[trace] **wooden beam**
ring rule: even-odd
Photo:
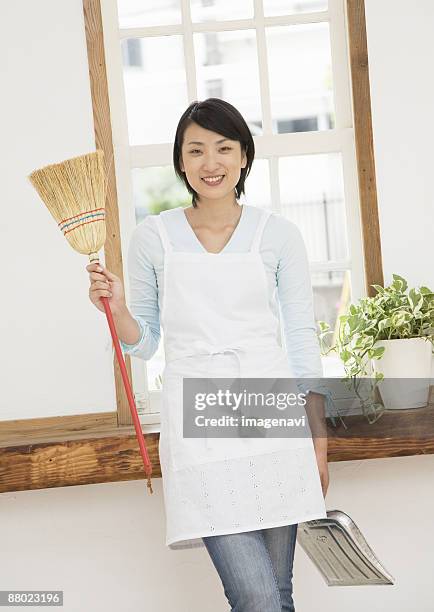
[[[55,443],[43,443],[4,448],[0,448],[0,493],[5,492],[121,481],[126,480],[143,480],[143,487],[146,488],[146,477],[142,460],[135,435],[117,436],[78,440],[71,440]],[[153,469],[152,479],[161,477],[158,453],[159,434],[146,434],[146,442]]]
[[[368,56],[364,0],[347,0],[347,16],[353,107],[353,114],[358,172],[359,194],[360,200],[365,268],[365,281],[368,296],[373,296],[377,291],[370,285],[375,284],[384,286],[377,195],[372,126]]]
[[[95,434],[101,435],[105,431],[113,433],[118,427],[116,412],[103,412],[99,413],[90,413],[62,416],[0,421],[0,447],[13,446],[42,441],[65,439],[77,437],[89,437]]]
[[[106,206],[107,237],[104,249],[106,267],[119,277],[123,281],[123,272],[119,216],[112,136],[110,110],[108,90],[100,0],[83,0],[83,6],[92,102],[96,148],[104,150],[108,185]],[[119,367],[114,355],[114,370],[117,406],[118,420],[119,425],[133,424],[132,418]],[[126,354],[125,360],[128,377],[131,382],[131,358]]]
[[[133,428],[128,426],[123,434],[117,434],[113,431],[80,439],[22,444],[0,448],[0,493],[14,491],[140,479],[146,481],[143,464]],[[434,454],[434,405],[431,393],[431,402],[426,408],[386,411],[375,424],[370,424],[363,415],[344,417],[347,430],[337,421],[336,428],[328,418],[328,461],[330,462],[427,454]],[[159,461],[159,433],[149,433],[144,436],[153,468],[153,477],[161,477],[161,467]]]
[[[329,421],[328,432],[329,461],[353,460],[426,454],[434,454],[434,417],[433,388],[431,388],[430,401],[427,407],[411,409],[386,410],[380,418],[371,425],[363,415],[355,415],[343,418],[347,428],[346,430],[338,419],[334,428]]]

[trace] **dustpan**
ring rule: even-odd
[[[350,586],[394,584],[394,579],[383,566],[367,543],[362,534],[352,519],[345,513],[339,510],[327,511],[327,518],[313,520],[298,524],[297,541],[320,572],[328,586]]]

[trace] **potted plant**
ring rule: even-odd
[[[372,285],[377,291],[375,296],[360,299],[357,304],[351,304],[347,314],[338,317],[338,331],[335,344],[327,348],[324,341],[326,336],[331,333],[329,325],[323,321],[318,321],[320,329],[318,335],[323,355],[335,350],[343,362],[347,380],[352,380],[357,394],[358,379],[372,376],[371,365],[374,372],[374,387],[378,384],[384,406],[373,401],[361,398],[363,410],[368,417],[373,416],[375,420],[387,409],[415,408],[427,405],[429,392],[432,355],[434,340],[434,294],[428,287],[422,286],[417,289],[408,289],[407,281],[397,274],[393,274],[393,282],[387,287]]]

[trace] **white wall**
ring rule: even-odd
[[[148,494],[145,481],[137,481],[0,494],[0,589],[64,589],[65,597],[64,612],[75,612],[80,609],[105,612],[151,610],[189,612],[203,611],[218,612],[228,609],[220,582],[205,549],[172,552],[164,546],[164,512],[160,480],[154,479],[154,496]],[[434,98],[428,37],[434,26],[434,14],[430,0],[419,0],[416,7],[404,0],[367,0],[367,14],[376,156],[385,277],[388,282],[394,271],[407,277],[410,283],[433,284],[430,256],[431,247],[426,235],[433,221],[427,186],[431,173],[432,127],[428,123]],[[406,612],[410,609],[429,612],[434,608],[431,552],[434,548],[434,495],[433,490],[434,456],[416,456],[330,464],[331,482],[327,498],[327,509],[342,509],[351,515],[396,581],[395,586],[328,588],[301,549],[297,546],[294,583],[297,612],[348,612]],[[54,158],[93,143],[92,129],[87,102],[75,96],[84,96],[86,62],[83,48],[77,49],[78,40],[83,45],[81,0],[64,0],[60,5],[52,0],[39,0],[37,8],[31,3],[17,2],[1,9],[12,25],[20,24],[20,37],[16,41],[19,68],[29,82],[31,69],[37,70],[51,54],[45,45],[46,59],[39,48],[57,31],[64,31],[57,41],[56,55],[67,45],[71,45],[68,72],[45,81],[46,98],[56,97],[44,117],[41,112],[41,95],[35,80],[31,81],[27,97],[8,107],[9,117],[17,117],[14,126],[20,142],[12,142],[12,129],[7,132],[11,155],[6,160],[7,197],[17,206],[21,201],[10,186],[19,179],[20,150],[28,166],[45,152]],[[9,372],[17,386],[22,381],[21,368],[14,366]],[[25,87],[17,75],[8,77],[22,95]],[[67,274],[76,274],[76,261],[73,257]],[[20,257],[19,263],[28,279],[28,268]],[[53,251],[57,253],[61,245],[53,243]],[[18,304],[18,314],[24,313],[24,306]],[[83,320],[90,314],[83,311],[80,315]],[[6,42],[16,39],[11,33]]]
[[[0,130],[2,145],[0,180],[2,192],[2,215],[0,223],[0,253],[2,268],[0,334],[3,347],[0,358],[0,370],[4,379],[0,401],[0,420],[32,418],[116,410],[111,337],[105,317],[88,300],[88,258],[72,249],[26,177],[36,168],[94,150],[95,145],[82,7],[80,0],[23,2],[2,1],[0,9],[1,88],[0,105]]]
[[[386,284],[392,280],[392,273],[397,273],[407,278],[410,284],[434,286],[434,272],[431,247],[434,217],[432,192],[434,124],[432,120],[432,113],[434,98],[434,81],[431,77],[433,52],[432,33],[434,22],[434,4],[428,0],[419,0],[412,2],[401,0],[365,0],[367,21],[373,122],[383,262]]]

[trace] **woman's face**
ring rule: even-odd
[[[185,174],[190,185],[198,194],[200,201],[226,199],[227,196],[234,196],[234,190],[240,178],[242,168],[246,167],[247,159],[245,153],[241,151],[240,141],[227,139],[222,135],[204,128],[195,123],[191,123],[185,130],[181,152],[180,167]],[[224,177],[212,182],[206,182],[206,177]]]

